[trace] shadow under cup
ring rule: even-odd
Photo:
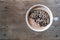
[[[47,30],[51,25],[53,21],[53,16],[51,10],[47,7],[45,5],[38,4],[31,7],[30,9],[28,9],[27,13],[26,13],[26,22],[29,28],[32,29],[33,31],[40,32]],[[31,11],[33,11],[33,10],[42,10],[45,11],[48,14],[48,18],[47,19],[49,19],[49,23],[46,25],[45,26],[42,26],[36,23],[34,20],[34,19],[30,18],[30,16],[29,16],[31,14]],[[40,23],[40,24],[43,24],[43,23]],[[43,19],[43,17],[42,18]],[[43,14],[43,13],[42,13]],[[35,15],[35,14],[34,15]],[[38,14],[39,15],[39,14]],[[43,16],[44,16],[44,15]],[[45,19],[44,19],[45,20]],[[38,22],[39,23],[39,22]]]

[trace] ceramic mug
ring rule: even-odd
[[[53,15],[51,11],[47,6],[41,4],[38,4],[34,5],[27,10],[26,15],[26,22],[29,28],[34,31],[39,32],[41,32],[47,30],[51,25],[53,21]],[[28,19],[29,13],[33,8],[37,7],[38,6],[43,8],[40,8],[47,11],[50,18],[50,21],[48,25],[44,27],[46,28],[43,29],[36,29],[31,26]]]

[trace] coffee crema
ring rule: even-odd
[[[35,26],[36,28],[43,27],[47,26],[50,22],[50,18],[48,13],[44,10],[40,9],[38,7],[36,8],[31,10],[29,13],[28,19],[31,26]]]

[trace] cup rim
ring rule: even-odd
[[[41,4],[37,4],[32,6],[27,10],[26,15],[26,22],[29,28],[34,31],[39,32],[41,32],[47,30],[51,25],[53,21],[53,15],[51,11],[47,6]],[[50,22],[45,28],[41,30],[39,28],[39,30],[32,28],[28,21],[28,17],[29,13],[31,10],[32,9],[37,6],[41,6],[45,8],[50,12],[48,13],[50,17]]]

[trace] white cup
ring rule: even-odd
[[[41,4],[36,4],[38,5],[34,5],[27,10],[26,17],[26,22],[29,28],[34,31],[39,32],[41,32],[47,30],[51,25],[53,21],[53,15],[50,9],[46,6]],[[44,29],[35,29],[29,24],[28,17],[29,13],[33,8],[37,7],[38,6],[42,7],[42,9],[47,11],[50,18],[50,22],[47,26],[46,25]]]

